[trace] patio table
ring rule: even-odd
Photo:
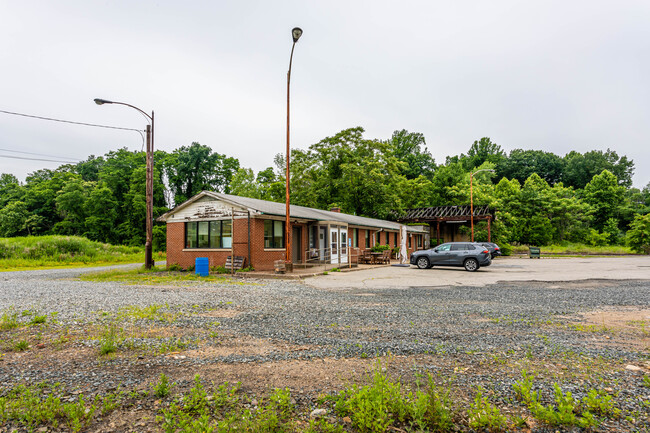
[[[380,260],[383,254],[383,252],[371,252],[372,262],[370,263],[375,264],[379,263],[378,262],[378,260]]]

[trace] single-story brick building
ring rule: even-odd
[[[167,223],[167,263],[188,267],[194,265],[196,257],[208,257],[210,266],[223,266],[230,255],[245,257],[245,266],[252,266],[257,270],[273,270],[275,261],[285,260],[285,204],[207,191],[203,191],[157,219]],[[400,223],[346,214],[334,209],[330,211],[290,205],[292,264],[303,264],[328,263],[342,265],[355,262],[360,252],[377,244],[399,247],[405,258],[413,251],[424,248],[427,230],[422,227],[407,226]]]

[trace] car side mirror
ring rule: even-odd
[[[438,253],[438,249],[436,249],[432,250],[436,253]]]

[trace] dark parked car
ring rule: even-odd
[[[503,254],[502,253],[499,247],[496,243],[488,242],[481,242],[480,244],[486,247],[490,253],[491,254],[491,258],[493,259],[497,256],[501,256]]]
[[[460,266],[471,272],[475,271],[482,266],[489,266],[491,263],[491,255],[488,249],[484,246],[478,243],[466,242],[449,242],[428,250],[418,251],[411,254],[410,259],[410,263],[421,269],[425,269],[435,266]]]

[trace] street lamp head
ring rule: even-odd
[[[111,101],[98,98],[94,99],[94,101],[97,105],[109,104],[112,104],[113,102]]]
[[[292,29],[292,33],[293,41],[295,44],[301,36],[303,32],[301,28],[297,27],[296,27]]]

